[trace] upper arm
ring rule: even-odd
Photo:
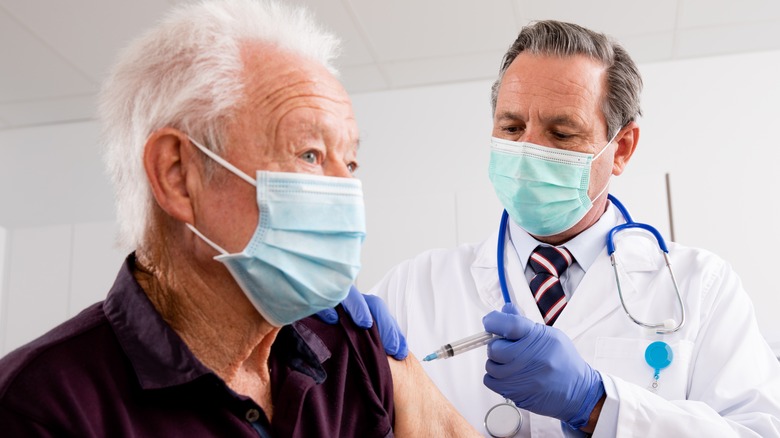
[[[441,436],[456,437],[481,436],[457,411],[438,389],[429,378],[414,355],[410,353],[404,361],[389,360],[393,381],[395,419],[394,432],[397,437],[410,436]]]

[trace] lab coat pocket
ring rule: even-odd
[[[685,399],[688,391],[688,378],[693,348],[693,342],[687,340],[665,341],[671,346],[673,353],[673,358],[670,365],[660,371],[657,386],[654,391],[653,386],[655,370],[645,360],[645,350],[654,340],[619,338],[599,338],[596,343],[595,357],[593,367],[603,374],[612,375],[652,391],[669,400],[675,400]]]

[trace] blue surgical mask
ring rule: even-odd
[[[516,142],[493,137],[491,143],[491,154],[489,168],[489,176],[498,197],[511,219],[531,235],[542,237],[556,235],[568,230],[578,223],[592,207],[592,201],[588,195],[592,162],[599,157],[614,139],[614,137],[596,155],[552,148],[525,142]],[[607,188],[607,184],[594,199],[602,195]]]
[[[325,309],[334,307],[345,298],[360,269],[360,251],[365,235],[365,217],[361,182],[357,179],[282,172],[258,171],[254,180],[240,170],[200,144],[191,140],[204,153],[235,174],[256,187],[259,218],[255,232],[242,252],[230,254],[205,236],[192,225],[187,224],[192,231],[220,253],[215,259],[223,263],[257,310],[268,322],[276,326],[286,325]]]

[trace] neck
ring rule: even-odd
[[[160,315],[181,338],[200,361],[224,380],[231,389],[254,399],[271,417],[270,394],[270,371],[268,365],[271,348],[279,329],[268,324],[257,312],[224,267],[218,262],[211,259],[198,263],[191,255],[175,254],[167,250],[137,250],[135,277]]]

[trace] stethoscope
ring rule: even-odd
[[[647,224],[635,222],[626,208],[617,198],[609,193],[608,198],[623,216],[626,223],[615,226],[607,233],[607,250],[614,271],[619,298],[624,311],[631,321],[640,326],[653,330],[658,334],[667,334],[675,332],[681,329],[685,323],[686,314],[685,308],[677,282],[671,266],[667,246],[661,234],[653,227]],[[614,239],[616,234],[630,229],[641,229],[650,233],[654,236],[661,251],[672,280],[681,316],[680,322],[676,323],[674,319],[670,318],[658,323],[647,323],[633,316],[626,305],[622,291],[615,253],[616,249]],[[522,414],[512,401],[507,400],[492,407],[486,414],[484,422],[487,432],[494,437],[512,437],[522,428]],[[671,347],[664,342],[658,341],[650,344],[645,351],[645,361],[654,369],[654,379],[650,387],[653,391],[657,389],[660,371],[671,363],[673,356]],[[504,302],[508,304],[511,300],[506,281],[504,257],[506,242],[506,234],[508,215],[505,209],[502,215],[498,236],[497,253],[497,262],[499,282]]]

